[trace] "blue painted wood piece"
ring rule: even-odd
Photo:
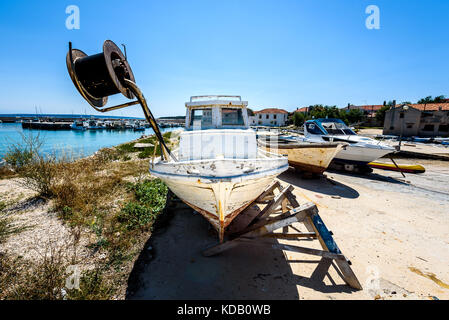
[[[322,220],[318,213],[316,213],[312,215],[312,221],[314,225],[330,252],[338,254],[341,254],[341,252],[329,231]]]

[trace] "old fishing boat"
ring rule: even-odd
[[[70,42],[66,61],[69,74],[75,86],[84,99],[98,112],[106,112],[140,104],[146,119],[155,133],[162,152],[160,157],[150,167],[151,173],[164,181],[173,193],[204,216],[218,230],[220,241],[223,241],[225,229],[235,217],[263,192],[276,176],[288,168],[287,158],[258,148],[255,133],[249,126],[246,101],[242,101],[240,96],[202,96],[192,97],[186,105],[187,109],[185,126],[186,130],[181,133],[179,149],[172,152],[167,146],[157,123],[147,104],[145,97],[135,82],[134,76],[126,57],[112,41],[106,40],[103,45],[103,52],[89,56],[80,50],[73,49]],[[129,99],[137,99],[119,105],[106,107],[108,97],[119,93]]]
[[[301,171],[316,174],[320,174],[324,172],[336,155],[348,145],[347,143],[327,142],[315,143],[300,141],[295,137],[271,136],[266,136],[258,138],[258,145],[266,151],[280,154],[288,157],[288,161],[289,165]]]
[[[288,168],[287,158],[276,154],[265,151],[257,146],[256,133],[249,126],[246,101],[242,101],[240,96],[197,96],[192,98],[186,104],[187,110],[186,114],[185,131],[181,132],[179,149],[173,153],[177,161],[172,158],[156,161],[150,169],[151,173],[165,182],[170,189],[174,193],[188,205],[203,215],[214,227],[218,232],[220,241],[223,241],[225,229],[237,215],[259,196],[275,177]]]

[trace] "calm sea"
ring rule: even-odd
[[[42,152],[48,153],[66,154],[76,157],[88,156],[94,153],[101,148],[114,146],[123,143],[134,140],[140,137],[144,134],[148,135],[154,133],[152,129],[148,128],[144,131],[136,132],[132,130],[92,130],[80,131],[70,130],[50,131],[44,130],[22,129],[21,123],[0,123],[0,160],[8,150],[10,145],[22,141],[22,134],[37,136],[43,141]],[[181,128],[161,128],[161,132],[165,132],[179,129]]]

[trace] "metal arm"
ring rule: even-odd
[[[178,161],[176,157],[172,154],[170,150],[166,145],[164,141],[158,125],[151,112],[147,105],[146,100],[141,91],[135,83],[127,79],[124,79],[126,85],[133,93],[137,98],[141,106],[144,113],[145,117],[151,126],[157,137],[161,145],[161,149],[162,153],[164,159],[168,160],[170,155],[174,161]]]

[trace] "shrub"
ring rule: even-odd
[[[79,289],[73,289],[68,291],[68,299],[73,300],[105,300],[110,299],[114,291],[106,282],[104,279],[103,272],[99,267],[94,269],[83,272],[83,273],[80,279],[80,285]]]
[[[32,134],[28,135],[21,133],[21,142],[13,142],[9,144],[8,149],[4,157],[4,161],[12,167],[17,170],[19,170],[32,162],[34,157],[38,154],[40,150],[44,140],[41,140],[39,135],[33,136]]]
[[[118,221],[123,224],[127,230],[132,230],[145,227],[149,224],[154,221],[158,213],[162,211],[165,206],[166,198],[168,190],[167,186],[159,179],[147,180],[143,182],[130,185],[130,189],[134,191],[135,195],[136,201],[131,201],[127,203],[120,212],[118,216]]]

